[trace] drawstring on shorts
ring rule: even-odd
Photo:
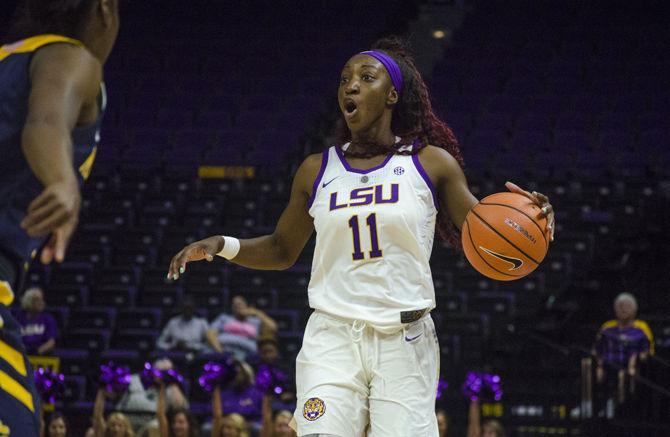
[[[367,325],[366,322],[359,320],[354,320],[354,321],[351,326],[350,331],[352,340],[356,343],[359,343],[362,337],[364,331]]]

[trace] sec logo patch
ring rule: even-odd
[[[324,414],[326,409],[324,401],[319,398],[310,398],[305,402],[303,410],[303,416],[306,420],[310,421],[314,421],[320,418]]]

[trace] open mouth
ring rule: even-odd
[[[352,100],[347,99],[344,103],[345,117],[349,117],[353,116],[356,112],[357,111],[357,107],[356,103]]]

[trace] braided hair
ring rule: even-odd
[[[459,147],[458,141],[449,126],[437,116],[433,110],[427,87],[418,70],[405,42],[398,37],[392,36],[378,40],[371,46],[371,50],[379,50],[384,52],[395,60],[401,70],[403,79],[402,90],[399,94],[399,99],[394,108],[391,123],[391,129],[394,134],[400,137],[401,141],[391,146],[380,144],[365,144],[356,149],[365,151],[361,153],[356,153],[344,151],[345,155],[358,158],[367,158],[389,153],[405,155],[411,155],[416,154],[428,144],[445,149],[464,167],[464,162]],[[444,206],[441,207],[437,217],[437,228],[439,236],[452,247],[459,247],[460,240],[458,231],[449,218]],[[344,124],[340,124],[339,138],[342,143],[351,141],[351,134]],[[409,144],[413,147],[402,147]],[[349,150],[355,149],[349,146]]]

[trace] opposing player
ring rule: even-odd
[[[257,269],[286,269],[294,264],[312,232],[316,228],[317,238],[308,293],[310,306],[315,310],[308,322],[296,366],[298,406],[294,422],[299,436],[362,436],[369,424],[369,435],[377,437],[438,436],[434,407],[439,368],[438,340],[429,312],[436,304],[429,262],[436,222],[445,239],[457,241],[455,226],[460,228],[470,208],[478,201],[469,191],[461,166],[462,162],[457,142],[449,128],[432,111],[427,89],[412,60],[398,39],[379,40],[374,50],[360,53],[348,60],[341,73],[338,101],[348,128],[349,142],[306,158],[295,175],[289,202],[273,234],[251,239],[215,236],[193,243],[175,255],[169,268],[169,276],[177,280],[189,261],[210,260],[218,254],[239,265]],[[554,217],[546,196],[529,194],[512,184],[508,188],[523,193],[543,207],[543,213]]]
[[[9,43],[0,47],[0,422],[0,428],[10,435],[31,437],[39,434],[38,398],[35,394],[32,372],[26,358],[19,329],[8,308],[14,299],[23,274],[39,250],[42,263],[62,262],[70,238],[77,225],[80,200],[79,182],[88,176],[95,157],[96,146],[105,99],[102,83],[102,66],[110,53],[118,31],[119,21],[117,0],[24,0],[19,6],[13,28],[5,40]]]

